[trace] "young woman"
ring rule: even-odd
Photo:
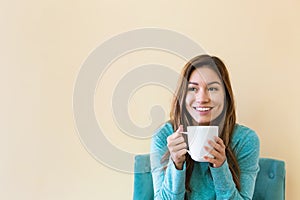
[[[246,127],[236,123],[236,117],[233,93],[227,69],[222,61],[217,57],[206,55],[201,55],[194,58],[187,63],[183,69],[177,90],[174,96],[170,114],[170,120],[158,129],[152,138],[151,149],[151,163],[155,200],[180,200],[187,199],[191,200],[208,199],[218,199],[222,200],[229,199],[252,199],[257,174],[259,170],[258,159],[259,161],[259,139],[254,131]],[[186,137],[181,133],[188,126],[207,126],[209,125],[215,125],[219,126],[219,137],[216,137],[214,141],[209,141],[213,149],[206,148],[214,158],[205,157],[207,162],[199,162],[193,161],[187,152]]]

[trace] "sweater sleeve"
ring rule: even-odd
[[[166,127],[161,129],[153,136],[151,146],[151,157],[150,155],[154,190],[154,200],[165,200],[169,199],[176,200],[183,200],[185,193],[185,176],[186,168],[185,163],[182,170],[177,170],[172,160],[170,159],[163,163],[161,162],[162,156],[166,153],[167,149],[167,144],[166,140],[168,135],[172,134],[172,130],[166,130]],[[166,164],[168,168],[164,169],[164,167]]]
[[[219,168],[212,168],[211,166],[211,171],[214,182],[217,199],[223,200],[225,199],[246,200],[250,200],[253,196],[256,178],[259,168],[258,162],[259,160],[259,148],[260,150],[259,140],[255,132],[247,128],[243,127],[239,131],[235,136],[233,143],[234,143],[233,149],[237,157],[238,162],[240,170],[240,183],[241,187],[239,192],[237,189],[230,171],[227,161]]]

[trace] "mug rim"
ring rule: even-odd
[[[209,128],[220,127],[215,125],[211,126],[203,126],[199,125],[201,126],[186,126],[189,127],[198,127],[205,128]]]

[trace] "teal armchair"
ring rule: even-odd
[[[255,189],[254,193],[253,200],[285,200],[285,165],[284,161],[268,158],[260,158],[259,162],[260,168],[256,181]],[[152,200],[154,199],[150,160],[150,154],[144,154],[142,155],[138,155],[135,157],[134,172],[134,187],[133,200]]]

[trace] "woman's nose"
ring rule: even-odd
[[[210,100],[210,95],[208,91],[209,90],[202,88],[204,89],[199,89],[197,93],[196,94],[196,101],[201,103],[204,102],[209,102]]]

